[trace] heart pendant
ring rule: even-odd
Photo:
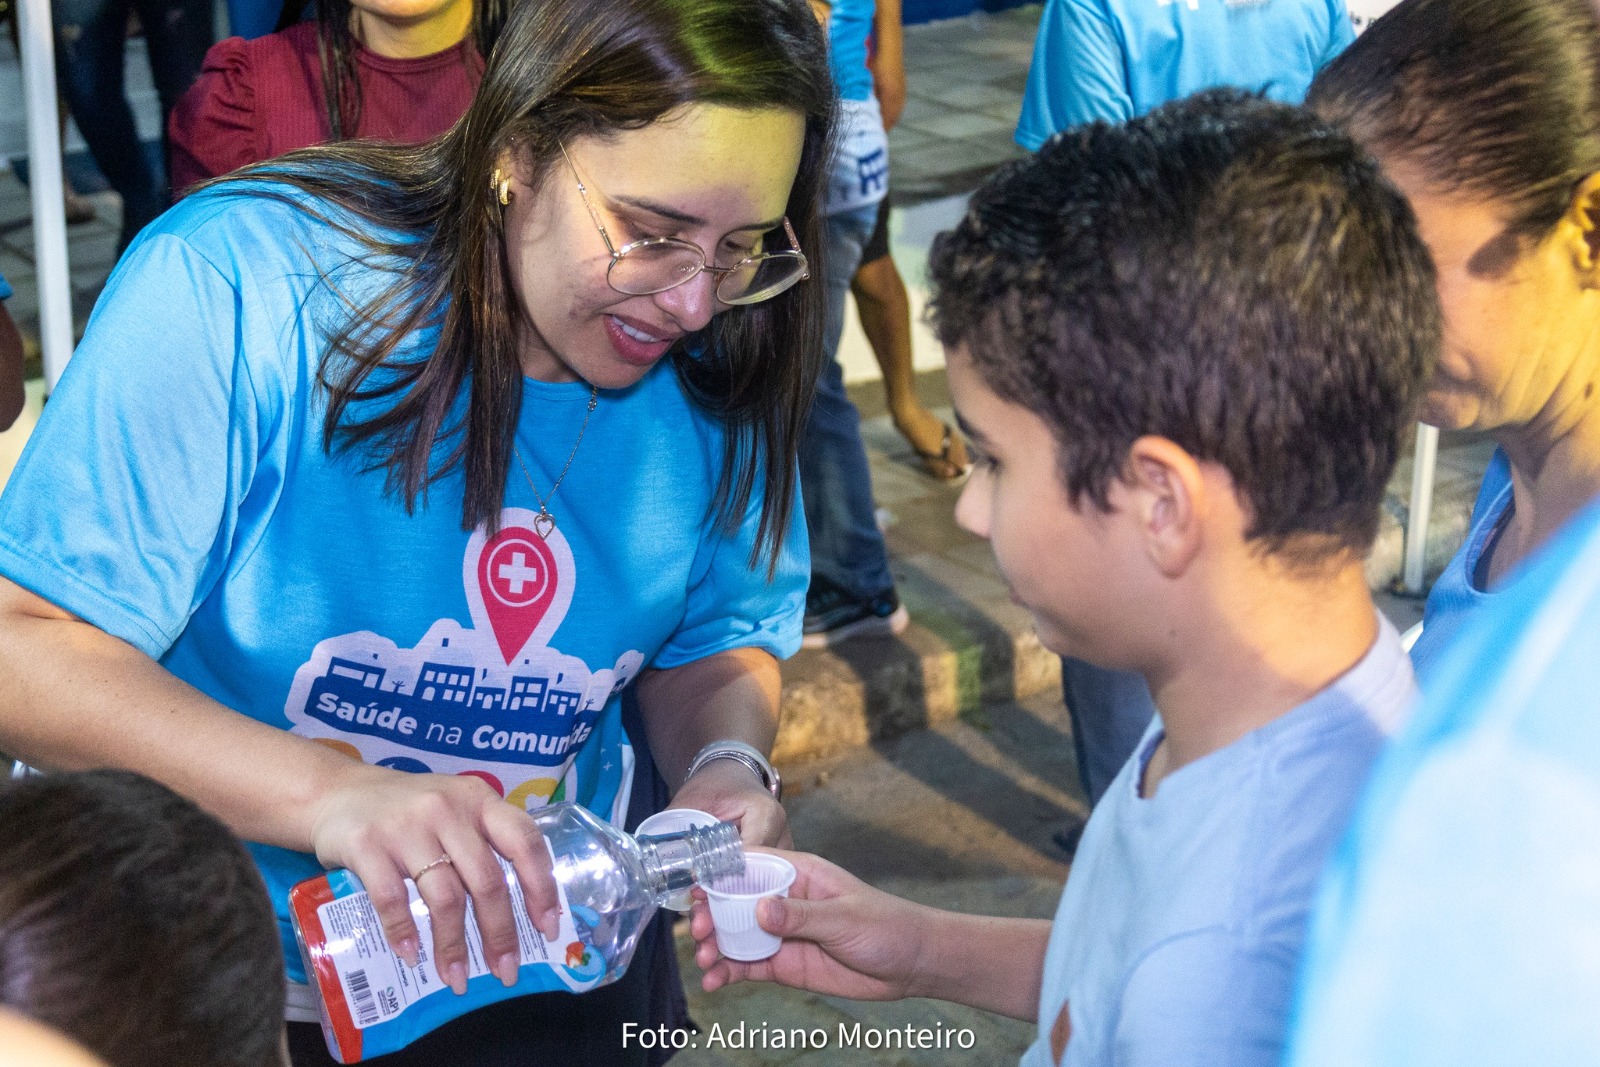
[[[533,529],[541,539],[548,539],[548,535],[554,528],[556,524],[554,518],[547,511],[541,510],[532,520]]]

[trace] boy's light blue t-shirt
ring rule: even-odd
[[[1380,761],[1352,825],[1336,854],[1315,910],[1287,1062],[1294,1067],[1485,1067],[1595,1063],[1600,1054],[1600,701],[1600,507],[1597,500],[1512,573],[1505,587],[1475,612],[1433,664],[1422,702]]]
[[[0,273],[0,300],[9,299],[13,294],[12,288],[7,281],[4,275]]]
[[[586,427],[589,385],[526,381],[500,533],[461,530],[462,478],[459,471],[432,485],[413,515],[386,489],[384,472],[362,472],[360,457],[325,454],[322,428],[325,394],[315,387],[324,322],[340,315],[330,284],[356,299],[376,291],[378,271],[351,263],[355,244],[291,206],[223,190],[197,192],[146,230],[120,263],[0,502],[0,573],[160,661],[173,674],[231,709],[376,765],[482,777],[510,801],[527,806],[571,798],[610,818],[625,808],[633,755],[620,721],[620,691],[646,667],[673,667],[737,646],[758,646],[784,657],[797,649],[808,568],[799,499],[775,579],[749,563],[762,501],[758,492],[736,533],[724,537],[709,515],[725,444],[721,429],[690,403],[671,368],[661,364],[632,388],[603,391]],[[322,869],[313,856],[254,845],[279,915],[292,977],[302,974],[286,919],[286,890]],[[217,775],[247,772],[250,752],[216,752]],[[558,524],[540,537],[536,489]],[[410,350],[428,352],[436,335],[428,332]]]
[[[1023,1067],[1053,1067],[1050,1040],[1064,1009],[1071,1020],[1063,1067],[1269,1067],[1279,1063],[1306,921],[1319,878],[1382,744],[1416,696],[1411,667],[1392,626],[1380,616],[1378,637],[1369,652],[1334,684],[1277,720],[1164,778],[1153,798],[1138,795],[1143,769],[1163,734],[1158,716],[1093,813],[1083,836],[1052,928],[1043,977],[1038,1039],[1023,1058]]]
[[[1300,103],[1316,72],[1353,40],[1353,28],[1343,0],[1048,0],[1040,23],[1016,136],[1017,142],[1032,152],[1057,132],[1093,120],[1124,121],[1201,90],[1223,86],[1265,91],[1270,98],[1289,103]]]
[[[1421,685],[1428,689],[1433,671],[1445,653],[1472,619],[1496,600],[1505,590],[1504,586],[1492,592],[1480,586],[1478,575],[1484,556],[1496,539],[1512,508],[1512,486],[1508,458],[1497,448],[1486,471],[1474,506],[1467,536],[1462,546],[1451,559],[1430,590],[1423,616],[1424,628],[1412,648],[1411,657]]]

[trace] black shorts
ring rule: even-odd
[[[874,230],[863,248],[860,263],[864,265],[890,255],[889,226],[889,213],[890,207],[888,197],[884,197],[879,203],[877,218]]]

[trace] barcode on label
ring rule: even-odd
[[[358,1027],[366,1027],[379,1021],[380,1015],[377,1004],[373,996],[365,970],[352,970],[348,976],[348,990],[352,999]]]

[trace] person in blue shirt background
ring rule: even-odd
[[[1229,86],[1262,91],[1275,100],[1299,103],[1316,72],[1350,42],[1354,34],[1344,0],[1262,0],[1245,4],[1225,0],[1048,0],[1041,19],[1016,134],[1018,144],[1035,151],[1048,137],[1067,128],[1098,119],[1121,121],[1144,113],[1161,104],[1210,87]]]

